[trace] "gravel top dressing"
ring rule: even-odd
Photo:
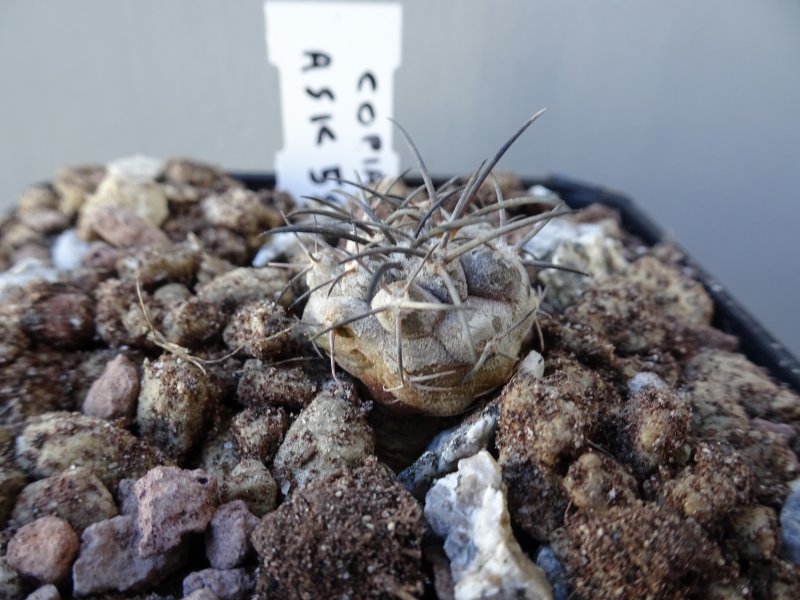
[[[575,213],[544,187],[525,190],[512,174],[488,175],[499,155],[471,178],[412,190],[399,180],[369,188],[345,184],[347,204],[315,202],[302,206],[281,192],[251,190],[219,169],[189,160],[122,159],[105,166],[70,167],[22,194],[15,212],[0,221],[0,598],[301,599],[746,599],[800,599],[800,483],[800,437],[800,397],[737,352],[737,338],[712,327],[713,302],[678,249],[663,243],[650,248],[624,230],[615,211],[597,204]]]

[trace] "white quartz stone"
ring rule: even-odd
[[[27,258],[18,262],[9,270],[0,272],[0,300],[7,296],[13,290],[30,282],[37,281],[56,281],[59,276],[58,271],[50,265],[36,258]]]
[[[656,389],[669,389],[669,386],[664,382],[662,378],[655,373],[651,372],[639,372],[627,381],[627,388],[630,395],[632,395],[649,387],[652,387]]]
[[[543,269],[539,275],[540,280],[548,286],[547,298],[559,308],[564,308],[576,300],[592,280],[602,279],[627,269],[628,263],[622,254],[623,250],[617,223],[609,218],[595,223],[576,223],[564,218],[552,220],[535,236],[525,245],[525,249],[538,259],[550,263],[579,270],[589,275],[588,277],[556,269]]]
[[[51,259],[55,267],[60,270],[68,271],[76,269],[81,265],[82,257],[89,251],[89,244],[79,238],[77,231],[74,228],[66,230],[55,239],[51,252]]]
[[[522,598],[530,600],[552,599],[552,590],[543,571],[521,549],[512,533],[500,467],[486,450],[459,462],[458,471],[437,481],[426,496],[424,513],[435,532],[445,539],[444,549],[450,561],[454,584],[455,600]]]

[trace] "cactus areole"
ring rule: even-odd
[[[292,217],[306,219],[279,230],[317,234],[313,247],[308,247],[308,300],[302,318],[315,344],[324,349],[338,366],[363,382],[376,400],[399,411],[413,411],[442,416],[463,412],[478,398],[508,381],[520,357],[521,347],[535,321],[541,295],[532,288],[520,248],[548,220],[564,212],[559,206],[544,214],[507,218],[506,210],[536,202],[531,198],[504,199],[495,184],[497,200],[488,205],[476,206],[475,195],[502,154],[539,114],[523,126],[493,158],[474,173],[466,184],[450,183],[435,189],[419,155],[407,135],[426,184],[404,196],[391,193],[393,185],[380,192],[356,184],[348,209],[325,202],[321,208],[296,211]],[[324,240],[336,236],[341,242],[333,247]]]

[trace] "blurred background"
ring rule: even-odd
[[[548,113],[510,150],[500,167],[531,177],[558,173],[616,189],[631,196],[796,355],[800,355],[800,147],[800,2],[796,0],[679,0],[531,1],[463,0],[403,0],[403,63],[395,75],[395,116],[413,136],[432,172],[461,175],[491,154],[536,108],[548,107]],[[266,60],[262,0],[186,0],[125,2],[102,0],[1,0],[0,17],[0,207],[7,211],[27,184],[49,178],[60,165],[103,161],[139,152],[160,157],[193,156],[235,170],[271,170],[281,139],[277,72]],[[413,164],[401,140],[395,139],[404,167]]]

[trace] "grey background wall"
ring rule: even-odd
[[[795,353],[800,355],[800,243],[797,232],[800,221],[800,3],[796,0],[673,0],[537,1],[457,0],[404,0],[404,63],[396,75],[396,116],[414,136],[432,169],[442,174],[469,171],[536,109],[546,105],[550,111],[511,151],[502,165],[523,174],[563,173],[625,191],[655,218]],[[266,61],[261,0],[75,1],[0,1],[0,206],[9,207],[26,184],[49,177],[61,164],[102,161],[137,152],[159,156],[190,155],[237,169],[269,170],[281,140],[276,71]],[[407,152],[397,143],[406,165],[411,165]]]

